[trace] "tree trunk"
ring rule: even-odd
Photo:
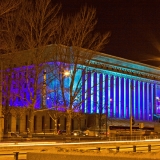
[[[57,118],[54,120],[55,124],[54,134],[56,135],[58,131],[57,130]]]
[[[66,135],[71,136],[71,123],[72,119],[71,112],[69,109],[67,112],[67,117],[66,130]]]
[[[29,112],[29,127],[27,131],[28,133],[28,137],[32,138],[33,131],[34,125],[34,111],[32,107]]]

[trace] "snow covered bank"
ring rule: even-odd
[[[107,150],[107,149],[102,151],[84,150],[71,149],[59,148],[49,148],[51,149],[47,150],[44,149],[39,152],[34,152],[27,153],[27,160],[160,160],[160,153],[153,153],[155,152],[149,153],[143,153],[137,152],[139,153],[127,152],[116,152]]]

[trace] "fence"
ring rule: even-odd
[[[125,136],[121,136],[107,137],[103,136],[102,135],[101,140],[114,141],[126,141],[131,140],[129,141],[143,140],[159,139],[160,139],[160,135],[154,135],[144,136],[140,135],[132,136],[123,135]]]
[[[13,155],[14,156],[14,160],[19,160],[19,155],[24,155],[25,154],[26,155],[28,153],[24,152],[26,153],[14,152],[12,153],[0,154],[0,156],[6,156]]]
[[[155,145],[157,144],[150,145],[151,144],[147,145],[140,145],[126,146],[118,146],[111,148],[110,147],[106,148],[102,147],[104,148],[99,147],[93,148],[88,150],[96,150],[101,151],[105,149],[106,149],[118,152],[126,150],[125,151],[127,150],[127,152],[129,148],[130,150],[131,148],[132,152],[144,152],[148,151],[146,152],[157,151],[157,153],[160,149],[160,145]]]
[[[105,148],[103,147],[104,148],[99,147],[93,148],[88,150],[96,150],[101,151],[105,149],[111,150],[115,150],[117,152],[124,151],[125,149],[125,151],[129,149],[133,150],[131,151],[134,152],[144,152],[148,151],[146,152],[159,151],[160,149],[160,145],[152,144],[154,145],[147,144],[149,145],[141,145],[125,146],[118,146],[110,148],[110,147]],[[0,156],[7,156],[12,155],[14,156],[14,160],[20,160],[19,157],[19,155],[26,154],[28,153],[12,152],[14,153],[7,154],[9,153],[5,154],[0,154]]]

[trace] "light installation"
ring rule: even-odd
[[[154,119],[154,114],[160,114],[160,85],[156,83],[158,82],[147,78],[140,78],[137,76],[132,76],[113,71],[98,69],[96,70],[90,66],[90,70],[86,72],[82,69],[78,69],[74,83],[74,87],[76,88],[77,82],[81,77],[81,88],[80,93],[81,97],[80,101],[82,101],[81,106],[81,110],[85,113],[93,114],[102,112],[103,113],[108,112],[108,117],[123,118],[129,118],[130,112],[130,105],[132,105],[132,113],[134,118],[140,120],[146,120],[150,121]],[[25,106],[29,106],[31,97],[32,96],[28,95],[34,92],[33,86],[34,82],[34,76],[30,75],[29,82],[26,78],[25,66],[20,68],[15,68],[12,76],[11,89],[11,96],[9,102],[10,106],[19,106],[23,107]],[[61,91],[59,88],[59,81],[54,77],[52,81],[50,80],[52,76],[50,72],[47,72],[47,68],[45,71],[46,91],[45,94],[46,104],[45,102],[47,108],[51,108],[58,105],[59,107],[64,105],[61,95]],[[42,94],[42,90],[38,88],[37,93],[37,98],[35,108],[41,108],[44,103],[44,97]],[[65,97],[66,95],[67,104],[69,104],[69,79],[68,72],[64,82],[64,88],[66,91]],[[43,85],[44,80],[43,70],[39,77],[38,83]],[[10,88],[3,88],[3,96],[4,94],[3,102],[3,106],[7,102],[5,101],[6,89]],[[33,66],[26,66],[32,70]],[[9,80],[9,77],[5,76],[6,80]],[[130,99],[133,101],[130,104]],[[19,94],[21,96],[15,96]],[[43,91],[45,88],[43,87]],[[48,91],[50,88],[50,92]],[[17,87],[20,86],[20,88]]]

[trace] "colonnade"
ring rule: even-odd
[[[129,78],[130,77],[123,77],[109,74],[95,73],[90,72],[83,76],[82,81],[82,108],[85,113],[103,113],[108,114],[108,117],[123,118],[129,118],[131,109],[132,109],[132,114],[135,119],[142,120],[153,120],[153,114],[155,107],[156,88],[156,84],[144,79],[137,78],[133,79],[133,77]]]

